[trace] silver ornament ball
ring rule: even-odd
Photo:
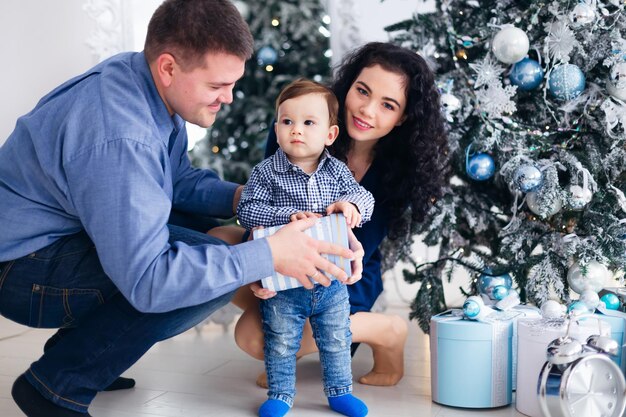
[[[596,18],[596,13],[594,9],[591,5],[584,3],[577,4],[569,15],[569,19],[572,24],[572,27],[577,28],[590,24],[594,22]]]
[[[588,289],[583,291],[580,295],[579,301],[580,301],[586,305],[590,311],[594,311],[600,302],[600,299],[598,293],[592,290]]]
[[[542,304],[540,309],[541,311],[542,317],[550,319],[554,319],[559,318],[564,316],[566,311],[566,307],[554,300],[548,300]]]
[[[614,65],[611,70],[609,77],[607,81],[607,90],[611,96],[623,101],[626,101],[626,62],[621,62]]]
[[[527,34],[522,30],[513,26],[506,26],[495,35],[492,45],[492,50],[497,59],[502,62],[508,64],[512,64],[520,61],[527,55],[529,48],[529,40]]]
[[[551,207],[547,207],[544,211],[538,203],[538,198],[536,192],[529,192],[526,198],[526,202],[529,209],[534,213],[538,215],[543,218],[547,218],[552,216],[560,211],[562,207],[562,203],[560,199],[554,200]]]
[[[570,267],[567,274],[567,280],[572,290],[580,295],[586,290],[590,290],[596,293],[603,289],[610,275],[608,269],[602,264],[596,261],[590,261],[586,267],[586,274],[583,274],[583,271],[578,262],[574,262]]]
[[[567,187],[568,195],[568,204],[572,210],[582,210],[592,199],[593,195],[590,189],[582,187],[578,185],[571,185]]]

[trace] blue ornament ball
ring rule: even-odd
[[[577,315],[590,313],[590,311],[588,307],[584,302],[578,300],[573,302],[568,306],[567,311],[568,313],[572,313],[573,315]]]
[[[543,182],[543,175],[541,171],[536,167],[532,165],[521,165],[516,171],[514,181],[518,188],[523,192],[529,192],[535,190],[540,187]]]
[[[542,82],[544,74],[543,70],[538,62],[529,58],[525,58],[515,64],[514,64],[509,75],[509,78],[512,84],[516,85],[520,90],[529,91],[538,87]]]
[[[585,89],[585,76],[578,66],[571,64],[562,64],[553,68],[549,77],[548,88],[552,95],[558,100],[564,101],[573,99],[579,96]]]
[[[476,301],[472,300],[466,300],[463,306],[463,311],[466,317],[471,318],[469,319],[475,318],[480,314],[481,306]]]
[[[509,295],[509,288],[506,287],[501,285],[497,285],[499,286],[494,287],[492,292],[493,296],[494,299],[499,301],[504,299],[505,298]]]
[[[264,46],[258,50],[257,55],[257,61],[259,65],[273,65],[277,61],[278,55],[276,50],[270,46]]]
[[[467,162],[466,171],[469,177],[473,179],[478,181],[482,181],[486,180],[490,178],[494,175],[495,171],[495,164],[493,158],[489,155],[484,153],[480,153],[471,157]]]
[[[612,310],[618,310],[621,304],[618,296],[612,293],[608,293],[603,295],[600,299],[600,301],[604,303],[607,309]]]
[[[480,293],[485,295],[492,299],[499,300],[505,298],[512,286],[512,279],[509,274],[505,274],[494,276],[484,274],[479,277],[478,282],[478,289]],[[497,294],[502,295],[504,289],[506,292],[502,298],[497,298]]]

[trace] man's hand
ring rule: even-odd
[[[304,212],[298,212],[290,216],[290,221],[293,222],[299,220],[310,218],[319,218],[323,216],[321,214],[307,211],[302,211]]]
[[[326,212],[328,214],[340,212],[342,213],[346,219],[347,223],[350,228],[354,228],[361,223],[361,215],[355,205],[349,202],[345,201],[338,201],[333,203],[327,207]]]
[[[340,268],[320,255],[324,253],[337,255],[355,261],[355,255],[351,250],[332,243],[316,240],[302,232],[314,225],[317,219],[313,218],[308,218],[290,223],[283,227],[274,234],[266,238],[271,249],[275,270],[282,274],[296,278],[305,288],[312,289],[313,285],[308,278],[308,276],[322,285],[326,286],[330,285],[330,281],[320,270],[333,275],[343,282],[348,280],[347,274]],[[363,251],[359,242],[353,237],[351,245],[355,245],[356,249]],[[358,262],[354,267],[358,268]],[[362,271],[362,264],[360,270]]]

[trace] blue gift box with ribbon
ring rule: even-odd
[[[499,311],[492,320],[482,322],[463,319],[462,313],[449,311],[432,317],[430,324],[431,378],[432,400],[447,406],[474,408],[487,408],[504,406],[512,403],[513,357],[512,341],[514,332],[514,320],[511,314]]]

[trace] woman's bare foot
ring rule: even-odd
[[[267,380],[267,376],[266,372],[261,372],[257,377],[256,381],[256,385],[260,387],[261,388],[267,389],[269,388]]]
[[[357,380],[362,384],[378,386],[389,386],[396,385],[402,378],[404,374],[404,348],[408,330],[406,322],[400,316],[389,316],[389,328],[383,341],[379,344],[370,344],[373,351],[374,366],[371,371]]]

